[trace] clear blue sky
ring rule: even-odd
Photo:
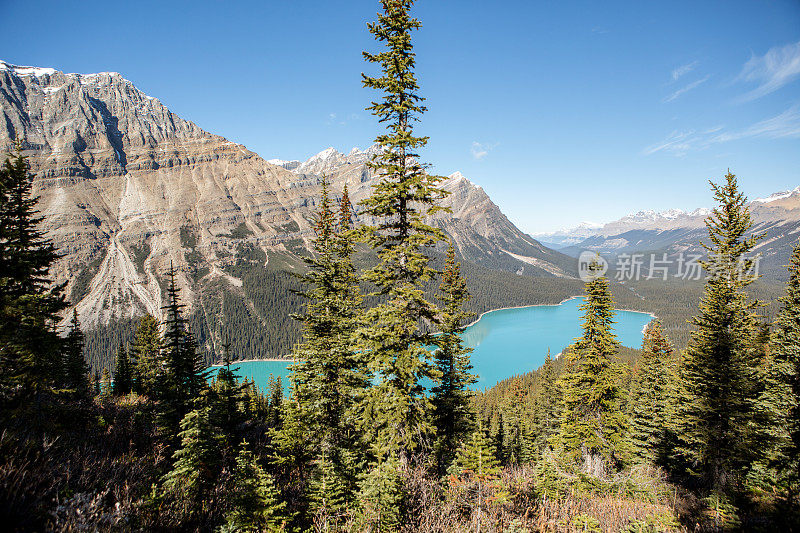
[[[721,178],[729,166],[752,198],[800,185],[800,0],[759,1],[526,1],[420,0],[414,10],[424,26],[415,36],[421,92],[429,109],[417,131],[432,138],[423,158],[440,174],[459,170],[485,189],[515,223],[528,232],[548,231],[587,220],[603,222],[640,209],[693,208],[712,204],[706,180]],[[139,1],[135,2],[0,0],[5,23],[0,36],[0,58],[15,64],[47,66],[70,72],[118,71],[181,116],[212,132],[244,144],[266,158],[303,159],[331,145],[342,151],[371,144],[379,127],[364,108],[375,95],[360,86],[360,73],[367,68],[360,51],[377,49],[365,25],[377,12],[378,1]]]

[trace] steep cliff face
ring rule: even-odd
[[[328,174],[335,196],[347,182],[355,203],[367,196],[376,177],[365,166],[377,148],[354,150],[345,156],[330,148],[304,162],[268,161],[239,145],[207,132],[172,113],[156,99],[145,95],[118,73],[68,74],[51,69],[14,66],[0,61],[0,146],[5,154],[12,149],[13,139],[20,139],[30,161],[45,227],[62,255],[53,272],[56,279],[65,282],[84,324],[94,325],[147,312],[158,315],[162,301],[163,273],[172,265],[179,269],[178,281],[190,306],[203,289],[218,280],[234,291],[243,283],[227,268],[244,253],[266,260],[301,251],[313,236],[310,221],[319,193],[319,175]],[[567,276],[570,272],[571,260],[544,247],[517,229],[479,188],[457,173],[444,180],[453,214],[437,216],[436,222],[449,233],[467,258],[508,270],[522,270],[534,274]]]

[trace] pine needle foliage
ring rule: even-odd
[[[668,400],[670,387],[668,366],[672,355],[673,349],[658,320],[654,320],[646,327],[642,347],[642,354],[638,371],[633,382],[629,407],[630,423],[630,433],[629,437],[633,459],[645,463],[663,463],[667,455],[665,430],[668,425]]]
[[[540,371],[540,385],[538,394],[535,400],[533,423],[534,443],[535,452],[534,457],[540,457],[547,447],[549,440],[559,432],[559,407],[561,400],[560,391],[557,381],[558,377],[554,361],[548,348],[545,361]]]
[[[794,248],[788,268],[789,276],[785,295],[782,299],[783,307],[775,321],[775,327],[770,344],[770,363],[768,373],[774,386],[767,390],[768,397],[762,398],[762,402],[767,403],[775,415],[769,428],[773,439],[774,459],[778,474],[784,485],[788,500],[796,504],[800,494],[800,244]]]
[[[116,396],[120,396],[128,394],[132,391],[133,385],[133,379],[131,363],[128,355],[128,351],[125,346],[121,344],[118,349],[116,359],[114,378],[113,391]]]
[[[385,457],[397,451],[406,460],[419,445],[422,436],[431,432],[427,416],[428,407],[421,381],[432,376],[427,346],[433,343],[430,329],[423,330],[421,325],[434,322],[437,312],[434,305],[424,297],[424,286],[435,274],[423,249],[443,238],[442,231],[425,223],[423,217],[442,209],[435,204],[447,193],[437,186],[439,178],[427,174],[418,160],[417,150],[426,144],[427,138],[414,135],[413,124],[425,110],[414,71],[415,61],[410,32],[420,27],[420,22],[409,14],[414,0],[382,0],[377,22],[368,24],[369,30],[378,42],[385,44],[386,49],[378,53],[363,52],[365,60],[382,68],[380,77],[362,75],[363,85],[381,92],[383,97],[368,108],[388,130],[375,138],[381,149],[368,165],[379,176],[371,196],[361,202],[363,214],[376,220],[376,225],[364,227],[361,233],[378,254],[379,263],[365,273],[365,279],[376,287],[383,302],[366,313],[366,326],[361,331],[361,349],[368,359],[375,383],[370,389],[365,405],[369,421],[364,428],[376,454]]]
[[[138,322],[131,348],[133,362],[135,366],[135,374],[137,378],[136,387],[138,392],[153,397],[156,393],[157,383],[163,370],[163,361],[161,357],[161,341],[158,320],[151,315],[145,315]]]
[[[353,333],[360,323],[362,298],[356,273],[350,258],[353,248],[350,229],[349,200],[345,197],[339,207],[338,221],[330,198],[327,180],[323,176],[321,199],[315,222],[315,237],[312,248],[313,256],[305,259],[307,270],[301,277],[307,288],[303,294],[306,300],[304,313],[295,317],[302,322],[303,340],[294,350],[294,357],[301,362],[291,367],[295,399],[299,404],[298,413],[306,430],[306,444],[317,459],[314,464],[329,470],[346,486],[344,495],[351,499],[356,490],[356,476],[351,459],[360,452],[361,446],[356,420],[355,408],[369,385],[363,353],[355,348]],[[318,468],[314,476],[326,478],[330,473]]]
[[[249,447],[247,441],[243,441],[240,445],[232,478],[232,486],[228,497],[230,502],[231,508],[226,515],[226,523],[224,531],[235,532],[274,532],[283,531],[286,520],[284,513],[286,503],[281,500],[280,495],[271,476],[261,467]]]
[[[470,387],[478,380],[471,372],[472,368],[470,357],[471,348],[465,346],[460,334],[464,331],[464,323],[472,314],[464,310],[463,305],[469,298],[466,280],[461,276],[460,266],[455,257],[455,247],[450,243],[439,289],[438,299],[443,303],[439,320],[440,333],[436,338],[436,350],[433,355],[437,372],[434,386],[431,390],[433,408],[432,417],[436,436],[435,451],[439,474],[443,474],[453,459],[460,442],[471,433],[474,422],[474,414],[471,409],[470,400],[471,396]]]
[[[728,495],[739,489],[753,458],[751,433],[757,386],[756,379],[757,363],[753,340],[760,329],[754,312],[759,303],[750,300],[744,289],[757,278],[754,274],[755,260],[750,254],[763,235],[751,234],[752,223],[745,196],[739,191],[736,177],[728,171],[722,184],[711,184],[718,205],[706,220],[710,244],[703,244],[709,256],[701,263],[708,274],[698,316],[693,319],[694,329],[680,369],[683,401],[678,405],[677,422],[678,451],[692,480],[702,487]]]
[[[596,277],[585,284],[586,302],[580,306],[583,313],[583,334],[565,354],[566,362],[560,385],[563,391],[563,410],[558,442],[566,458],[582,465],[584,472],[601,477],[612,471],[624,460],[624,436],[626,429],[626,420],[622,407],[622,393],[620,389],[620,372],[616,356],[619,345],[612,328],[614,314],[612,298],[606,277]]]
[[[167,441],[174,441],[179,423],[192,408],[195,401],[207,387],[207,371],[201,355],[199,354],[193,337],[187,327],[186,320],[182,315],[182,309],[186,306],[180,303],[179,292],[175,279],[176,270],[172,267],[168,273],[170,281],[167,292],[167,305],[163,308],[165,312],[164,331],[161,344],[162,348],[160,357],[163,361],[163,370],[158,377],[159,423],[160,428]]]
[[[85,344],[85,338],[80,326],[77,312],[74,308],[69,326],[69,330],[64,342],[65,347],[64,366],[64,383],[67,388],[75,392],[80,398],[88,398],[90,393],[89,378],[89,369],[84,352]]]
[[[162,484],[165,494],[173,496],[183,504],[184,512],[189,515],[201,515],[205,512],[210,493],[215,487],[220,467],[220,449],[221,437],[210,421],[210,408],[206,406],[189,412],[183,418],[180,424],[181,430],[179,434],[180,446],[174,453],[173,468],[163,477]]]
[[[39,199],[32,196],[33,177],[26,157],[22,155],[22,144],[17,142],[16,155],[7,158],[0,168],[0,405],[17,406],[18,402],[60,386],[63,376],[63,345],[55,330],[60,314],[67,306],[63,296],[63,285],[52,285],[48,276],[49,268],[58,257],[53,245],[39,228],[42,219],[35,208]]]

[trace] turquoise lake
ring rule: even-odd
[[[473,349],[471,356],[473,371],[479,378],[474,388],[481,389],[491,387],[501,380],[536,369],[544,362],[548,348],[554,357],[581,335],[581,298],[573,298],[556,305],[544,305],[491,311],[483,314],[479,320],[467,328],[463,335],[466,344]],[[639,349],[645,327],[653,317],[645,313],[629,311],[615,311],[614,332],[622,345]],[[254,379],[257,385],[265,390],[270,375],[279,376],[287,386],[290,361],[248,361],[234,364],[238,374]]]

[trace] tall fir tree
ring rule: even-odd
[[[409,15],[414,0],[382,0],[377,22],[367,25],[376,40],[386,45],[386,49],[376,54],[364,52],[365,61],[380,65],[381,77],[362,75],[364,86],[383,92],[382,98],[367,108],[387,126],[387,132],[375,138],[381,149],[370,163],[370,168],[379,176],[371,196],[363,201],[364,214],[375,219],[378,225],[363,228],[367,242],[378,252],[379,264],[365,273],[365,279],[376,287],[382,303],[366,312],[366,327],[361,330],[361,349],[368,358],[374,381],[366,400],[365,433],[379,459],[396,453],[403,465],[420,443],[420,437],[429,433],[428,407],[422,380],[431,376],[430,354],[425,347],[433,342],[432,335],[420,325],[434,321],[438,310],[424,297],[424,284],[432,279],[434,272],[423,249],[443,239],[443,232],[423,222],[423,217],[440,209],[435,203],[447,193],[436,186],[439,179],[426,173],[418,160],[417,150],[426,144],[427,138],[414,135],[413,124],[425,110],[414,73],[415,59],[410,32],[420,27],[420,22]]]
[[[163,308],[165,312],[165,321],[161,347],[161,357],[164,367],[158,381],[159,427],[167,441],[174,441],[177,436],[178,427],[182,419],[193,407],[194,402],[207,387],[207,372],[182,313],[184,306],[179,299],[180,290],[175,281],[176,270],[172,267],[168,273],[170,281],[167,293],[167,305]]]
[[[54,330],[60,314],[66,307],[63,295],[63,285],[52,285],[48,277],[50,267],[57,258],[56,249],[39,228],[42,219],[35,208],[39,199],[32,196],[33,177],[30,173],[27,159],[23,156],[21,143],[17,143],[15,157],[8,157],[0,169],[0,402],[10,407],[17,407],[20,401],[58,385],[63,375],[62,342]]]
[[[668,369],[673,349],[663,330],[660,321],[655,320],[646,327],[642,347],[642,353],[638,370],[633,382],[629,407],[630,425],[630,433],[629,437],[633,459],[639,462],[664,464],[670,450],[667,445],[666,429],[669,421],[668,416],[669,381],[670,377]]]
[[[142,317],[138,322],[131,348],[132,356],[132,366],[135,365],[136,386],[137,392],[150,396],[155,395],[158,380],[163,371],[163,361],[161,357],[161,341],[158,320],[149,314]]]
[[[594,276],[585,284],[586,302],[580,306],[583,313],[583,334],[570,349],[565,352],[565,365],[560,382],[563,393],[563,407],[561,423],[557,441],[567,459],[581,464],[584,471],[595,476],[603,476],[612,471],[624,460],[625,452],[624,436],[626,429],[626,419],[622,407],[622,397],[619,384],[620,372],[617,360],[618,342],[612,330],[613,318],[613,302],[607,279],[601,276]],[[596,275],[600,266],[594,262],[591,268]]]
[[[431,390],[433,407],[432,416],[436,436],[435,451],[439,474],[443,474],[454,458],[460,442],[471,433],[475,417],[470,404],[470,386],[477,381],[471,370],[470,353],[472,349],[465,346],[460,334],[464,331],[464,323],[472,314],[464,310],[464,304],[470,299],[465,279],[460,275],[460,264],[456,261],[454,245],[450,243],[438,295],[443,305],[439,319],[440,334],[436,338],[436,349],[434,356],[437,373],[434,386]]]
[[[66,338],[64,340],[64,366],[63,373],[65,387],[72,390],[80,397],[87,398],[90,394],[89,373],[89,369],[84,351],[85,345],[85,337],[81,329],[76,309],[74,309]]]
[[[770,344],[770,364],[767,370],[772,387],[766,388],[761,401],[771,407],[771,413],[769,429],[772,437],[773,461],[789,502],[800,505],[800,435],[800,244],[794,248],[788,268],[789,276],[785,295],[782,299],[783,306],[774,324],[775,328]]]
[[[342,202],[338,221],[330,198],[327,180],[323,175],[321,199],[315,222],[315,237],[312,248],[313,256],[305,259],[307,270],[301,277],[308,288],[304,293],[306,300],[304,314],[295,316],[303,325],[303,341],[294,349],[294,357],[301,362],[291,367],[295,398],[298,402],[298,413],[306,430],[305,440],[315,457],[313,478],[323,478],[330,491],[336,486],[344,493],[323,500],[327,502],[351,501],[356,489],[356,460],[361,448],[354,409],[369,384],[363,354],[354,347],[353,334],[360,317],[362,299],[356,275],[350,257],[352,250],[349,232],[349,206]]]
[[[762,236],[751,234],[752,222],[745,197],[738,189],[736,177],[728,171],[723,184],[711,184],[718,205],[706,220],[710,244],[702,243],[709,255],[702,264],[708,275],[698,314],[692,321],[696,329],[692,333],[680,370],[683,401],[678,405],[677,422],[678,451],[688,474],[701,487],[729,495],[740,488],[754,454],[751,436],[756,388],[756,364],[753,340],[759,329],[755,313],[758,303],[750,300],[744,289],[754,280],[755,259],[749,256]]]
[[[541,370],[539,379],[540,383],[535,401],[534,421],[535,447],[535,452],[537,459],[543,453],[552,437],[557,434],[559,427],[559,407],[561,400],[559,388],[557,384],[557,375],[554,361],[551,356],[549,348],[546,354],[546,358]]]
[[[132,371],[127,349],[121,342],[117,352],[115,367],[113,391],[115,395],[120,396],[128,394],[132,391],[133,381]]]

